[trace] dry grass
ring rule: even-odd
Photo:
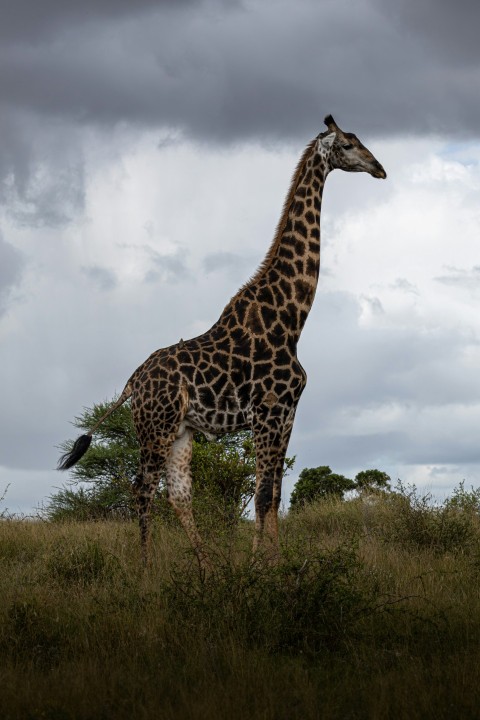
[[[115,522],[58,524],[14,521],[0,522],[0,717],[15,720],[48,720],[148,718],[176,719],[249,718],[265,720],[387,718],[421,719],[478,718],[480,649],[480,535],[477,516],[432,519],[432,528],[422,514],[383,500],[373,507],[358,502],[322,504],[282,520],[283,561],[275,568],[249,563],[250,525],[243,526],[234,539],[213,533],[210,540],[214,571],[203,584],[182,533],[175,527],[156,524],[151,567],[144,573],[140,566],[136,525]]]

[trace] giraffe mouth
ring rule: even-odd
[[[386,179],[387,175],[383,167],[380,163],[377,162],[374,167],[370,172],[371,175],[375,178],[382,179]]]

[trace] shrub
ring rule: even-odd
[[[359,620],[369,607],[371,599],[362,584],[363,565],[354,546],[348,545],[338,547],[331,551],[316,551],[306,556],[295,553],[281,565],[272,567],[259,561],[253,565],[249,562],[241,565],[215,561],[211,574],[202,583],[193,565],[188,572],[178,566],[162,589],[166,597],[172,625],[178,629],[182,625],[187,635],[206,631],[211,642],[226,637],[234,637],[237,642],[272,652],[316,654],[323,649],[337,647],[347,635],[353,635]]]
[[[329,466],[322,466],[315,468],[307,468],[302,471],[292,493],[290,503],[292,509],[295,510],[308,504],[320,499],[334,496],[342,499],[346,492],[355,488],[355,483],[351,480],[340,474],[333,473]]]
[[[395,491],[389,499],[394,508],[389,531],[390,538],[406,546],[415,546],[421,548],[430,549],[436,552],[464,552],[479,544],[478,524],[474,522],[471,514],[460,510],[458,506],[447,503],[442,506],[434,505],[430,492],[420,496],[415,485],[405,486],[399,481]]]

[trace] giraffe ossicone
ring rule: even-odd
[[[325,118],[327,129],[307,145],[295,170],[274,237],[266,256],[253,276],[227,304],[217,322],[202,335],[156,351],[132,374],[118,400],[89,432],[77,439],[72,449],[60,459],[59,470],[71,468],[88,449],[93,433],[109,414],[130,398],[133,417],[140,448],[140,468],[135,482],[143,555],[147,560],[151,504],[161,477],[165,474],[168,497],[194,548],[201,566],[205,564],[205,555],[192,513],[191,462],[193,432],[200,431],[208,437],[247,428],[253,431],[256,454],[255,530],[254,550],[264,546],[275,553],[278,546],[278,517],[284,461],[298,403],[306,383],[306,374],[297,357],[297,343],[313,302],[319,275],[320,259],[320,216],[324,183],[329,172],[337,168],[349,172],[366,172],[376,178],[386,178],[383,167],[353,133],[343,133],[330,115]]]

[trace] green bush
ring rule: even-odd
[[[317,551],[307,556],[291,553],[291,558],[272,568],[263,562],[236,564],[215,561],[210,575],[201,583],[194,567],[189,570],[178,566],[161,589],[166,596],[172,624],[177,628],[183,625],[187,634],[207,631],[212,642],[226,636],[234,636],[239,643],[257,647],[270,652],[316,654],[326,648],[338,647],[345,638],[354,635],[359,620],[371,605],[372,597],[363,585],[364,569],[355,547],[349,545],[338,547],[330,551]]]
[[[476,489],[472,486],[470,491],[465,490],[465,485],[464,481],[461,481],[458,487],[454,488],[452,496],[445,501],[445,507],[453,510],[457,510],[471,515],[480,516],[480,487]]]
[[[406,486],[399,482],[394,493],[390,496],[388,501],[392,505],[393,511],[390,527],[386,530],[390,538],[406,547],[414,546],[440,552],[466,552],[479,543],[478,524],[469,512],[464,512],[458,504],[453,504],[448,502],[443,505],[435,505],[432,501],[432,497],[429,492],[421,496],[415,486]]]
[[[290,500],[290,506],[293,511],[315,501],[325,498],[334,497],[343,498],[345,493],[355,488],[355,483],[351,480],[340,474],[333,473],[329,466],[322,466],[314,468],[306,468],[302,470],[292,492]]]

